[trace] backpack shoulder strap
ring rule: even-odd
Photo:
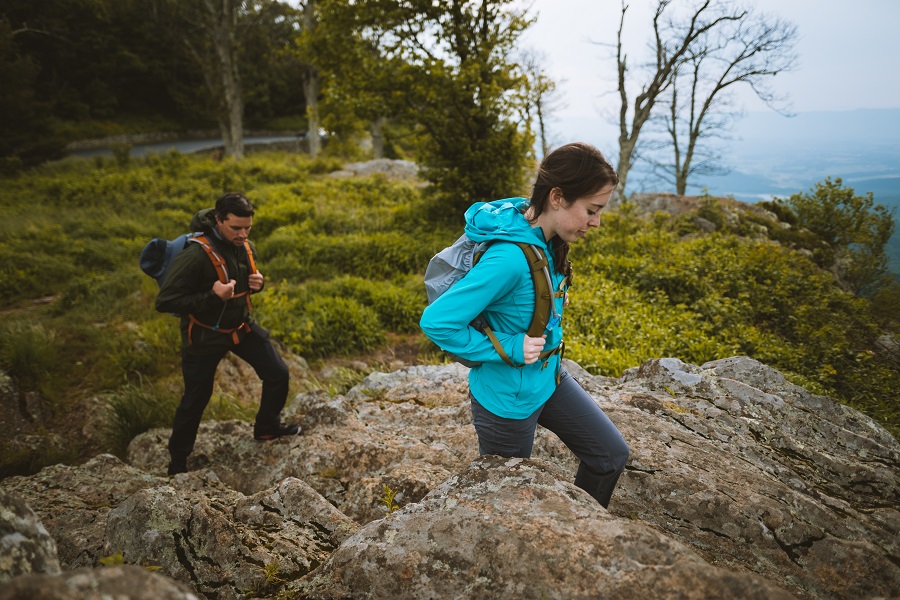
[[[250,272],[254,274],[259,272],[258,271],[255,261],[254,255],[249,242],[245,240],[244,245],[246,251],[250,269]]]
[[[524,253],[530,269],[535,290],[535,305],[532,320],[527,331],[528,337],[538,337],[542,336],[552,313],[552,304],[554,296],[552,289],[552,281],[549,269],[549,262],[543,251],[538,246],[522,242],[511,242],[518,246]],[[479,260],[491,241],[483,244],[474,255],[473,266]]]
[[[209,240],[206,235],[199,235],[188,239],[188,241],[199,244],[205,251],[207,255],[213,264],[221,283],[226,284],[229,282],[225,260],[215,249]]]
[[[522,242],[515,242],[525,254],[530,269],[535,290],[535,305],[532,320],[527,332],[529,337],[539,337],[543,334],[552,313],[552,304],[554,295],[552,289],[552,281],[549,269],[549,261],[542,251],[535,245]]]

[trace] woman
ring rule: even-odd
[[[619,431],[586,392],[561,365],[562,328],[560,318],[565,308],[571,265],[567,257],[570,244],[599,224],[600,211],[606,206],[619,181],[615,170],[599,151],[586,143],[572,143],[556,149],[542,160],[530,200],[515,198],[475,204],[466,211],[466,236],[477,242],[496,240],[534,244],[543,250],[549,260],[553,288],[559,291],[549,323],[541,338],[526,335],[535,306],[534,285],[524,253],[515,243],[491,243],[471,271],[424,310],[419,325],[441,349],[480,364],[469,372],[470,401],[481,454],[528,458],[531,454],[537,423],[554,432],[581,461],[574,482],[606,508],[630,452]],[[468,325],[479,314],[485,318],[513,366],[507,364],[486,334]]]

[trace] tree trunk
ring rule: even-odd
[[[309,66],[303,76],[303,85],[306,102],[307,128],[309,148],[309,153],[311,157],[316,157],[321,150],[321,139],[319,134],[320,122],[317,99],[319,92],[319,75],[317,70],[313,67]]]
[[[383,128],[387,118],[380,116],[371,121],[370,130],[372,138],[373,152],[374,159],[379,159],[384,158],[384,141]]]
[[[205,4],[211,28],[210,34],[212,39],[216,71],[221,96],[219,100],[220,109],[218,118],[222,131],[226,154],[236,160],[242,159],[244,154],[243,133],[243,95],[236,54],[236,31],[237,9],[232,0],[222,0],[220,9],[212,0],[207,0]]]
[[[310,156],[315,158],[321,150],[321,141],[319,133],[320,125],[320,120],[318,108],[318,99],[320,87],[320,79],[318,69],[309,63],[305,68],[302,78],[306,105],[308,143]],[[315,10],[316,4],[315,0],[307,0],[302,7],[302,19],[304,31],[312,32],[316,25],[316,19]]]
[[[626,198],[625,192],[627,179],[632,163],[632,158],[635,142],[626,136],[624,138],[620,136],[619,141],[619,159],[617,169],[619,183],[611,199],[611,205],[621,204]]]

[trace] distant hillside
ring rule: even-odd
[[[873,109],[839,112],[802,113],[790,119],[774,113],[751,113],[737,123],[734,139],[721,154],[729,160],[732,171],[728,175],[699,177],[689,191],[698,194],[704,187],[713,195],[730,196],[749,202],[755,202],[775,196],[782,197],[807,190],[827,178],[840,178],[859,195],[872,192],[876,203],[895,209],[895,221],[900,214],[900,109]],[[888,245],[891,271],[900,276],[900,233],[895,233]]]
[[[732,197],[750,203],[809,191],[817,182],[839,177],[859,194],[871,191],[876,202],[890,208],[900,207],[900,108],[802,113],[791,118],[770,111],[749,113],[737,120],[733,131],[724,133],[730,138],[718,142],[718,152],[729,173],[721,176],[695,176],[688,187],[688,195],[699,195],[706,191],[713,196]],[[582,139],[593,143],[610,157],[616,158],[618,132],[612,121],[600,114],[563,116],[553,121],[554,142]],[[627,193],[675,193],[674,185],[655,177],[646,163],[638,162],[629,173]],[[900,232],[895,232],[887,248],[890,269],[900,280]],[[900,217],[897,209],[894,221]]]

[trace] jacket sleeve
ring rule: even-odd
[[[206,268],[213,269],[211,264],[203,249],[192,243],[174,258],[157,296],[155,305],[157,311],[182,315],[201,312],[206,309],[222,306],[222,301],[213,291],[213,285],[217,278],[213,272],[212,278]]]
[[[510,261],[519,260],[524,264],[524,256],[517,246],[510,244],[494,244],[465,276],[425,309],[420,320],[420,326],[424,333],[442,349],[463,358],[477,362],[504,362],[486,334],[468,325],[473,319],[487,310],[486,317],[505,352],[515,364],[524,364],[523,344],[526,326],[518,327],[505,319],[491,318],[491,309],[495,307],[498,301],[512,294],[521,283],[520,273]],[[517,332],[511,333],[501,331],[504,329]]]

